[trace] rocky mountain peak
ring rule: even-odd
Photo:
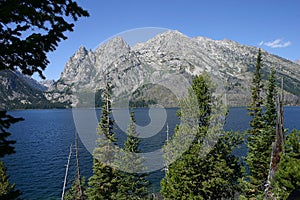
[[[121,52],[128,52],[130,49],[129,45],[125,42],[123,38],[119,36],[117,36],[112,38],[105,43],[101,44],[95,51],[97,54],[102,53],[108,52],[110,53],[119,54]]]
[[[173,48],[177,46],[179,46],[185,43],[190,41],[190,38],[176,30],[173,31],[169,30],[160,34],[159,34],[145,43],[146,47],[148,45],[155,45],[168,48]]]
[[[131,49],[127,43],[119,36],[115,36],[117,37],[112,38],[105,43],[101,44],[94,52],[95,60],[95,67],[99,70],[108,68],[112,63],[121,58],[126,58],[131,53]]]
[[[184,39],[188,39],[189,37],[176,30],[170,30],[166,31],[157,35],[144,43],[143,43],[144,45],[148,44],[159,43],[163,43],[169,41],[179,40],[180,41]]]
[[[159,37],[164,37],[169,39],[172,38],[180,38],[184,37],[185,38],[190,38],[177,30],[169,30],[167,31],[166,31],[156,36]],[[155,36],[154,38],[156,38]]]
[[[83,76],[86,72],[89,64],[89,60],[90,54],[88,50],[83,46],[80,46],[80,47],[73,55],[66,64],[64,70],[61,75],[61,79],[64,79],[64,81],[69,82],[73,81],[74,79],[74,77],[83,77]],[[84,62],[84,67],[83,65]]]
[[[72,58],[76,60],[77,59],[83,59],[88,53],[87,49],[83,46],[80,46],[80,47],[75,53]]]
[[[184,55],[186,54],[188,47],[194,46],[195,42],[185,35],[176,30],[174,31],[167,31],[160,34],[159,34],[153,38],[142,44],[138,44],[131,48],[135,51],[140,53],[138,54],[144,55],[145,60],[151,60],[148,58],[153,57],[151,58],[157,57],[154,59],[159,59],[168,55],[178,57],[176,56]]]
[[[129,45],[125,42],[123,38],[119,36],[115,36],[117,37],[114,37],[108,41],[106,45],[107,47],[107,48],[112,47],[119,46],[117,47],[125,48],[129,48]]]
[[[112,81],[115,95],[129,95],[141,86],[154,80],[164,80],[173,73],[181,73],[186,75],[190,79],[193,75],[197,75],[204,71],[210,72],[216,79],[225,81],[225,86],[229,94],[231,105],[246,105],[249,94],[251,78],[255,66],[257,53],[257,48],[246,46],[230,40],[215,40],[203,37],[190,38],[178,31],[166,31],[143,43],[137,44],[131,47],[119,36],[112,38],[105,43],[101,44],[95,51],[87,51],[84,47],[80,47],[67,63],[60,79],[55,85],[47,97],[48,100],[62,102],[67,101],[71,101],[73,107],[78,100],[72,93],[78,91],[95,91],[103,88],[106,80],[108,79]],[[281,66],[277,69],[279,76],[286,77],[286,90],[296,95],[300,95],[299,83],[299,65],[282,58],[264,52],[264,73],[268,73],[270,66]],[[298,97],[292,97],[291,102],[297,102]],[[241,97],[246,101],[240,102]],[[172,83],[172,85],[176,84],[180,85],[180,83]]]

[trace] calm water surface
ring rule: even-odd
[[[75,127],[71,109],[56,110],[30,110],[10,111],[9,114],[18,117],[22,117],[26,120],[13,125],[9,131],[13,134],[10,138],[17,141],[15,145],[17,153],[5,157],[5,161],[10,177],[10,181],[16,183],[16,187],[21,190],[23,199],[60,199],[65,172],[65,167],[69,152],[70,144],[74,142]],[[225,124],[225,130],[242,131],[248,128],[250,119],[247,115],[245,108],[231,108]],[[166,139],[166,124],[159,133],[152,137],[142,140],[141,145],[143,152],[148,151],[152,151],[161,147]],[[92,156],[86,149],[83,144],[79,140],[79,156],[80,166],[82,174],[88,178],[92,173]],[[300,107],[285,107],[285,127],[291,130],[295,128],[300,130]],[[148,109],[135,109],[137,124],[143,126],[151,122],[148,113]],[[169,125],[170,134],[173,134],[174,127],[179,122],[176,113],[177,109],[167,109],[167,121]],[[159,190],[159,181],[164,175],[163,171],[159,170],[150,174],[149,178],[152,183],[151,191],[155,192]],[[71,161],[68,179],[68,184],[75,178],[75,156],[73,152]],[[125,138],[125,134],[120,132],[117,128],[120,147]]]

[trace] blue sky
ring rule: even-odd
[[[65,65],[68,60],[80,46],[84,46],[88,49],[94,49],[100,43],[121,32],[133,29],[147,27],[160,27],[179,31],[190,37],[201,36],[219,40],[224,39],[228,39],[236,41],[241,44],[260,47],[272,53],[291,60],[300,59],[300,0],[253,0],[249,1],[243,0],[183,0],[179,1],[159,0],[113,0],[105,1],[97,0],[93,1],[89,0],[79,0],[78,4],[89,11],[91,17],[87,18],[83,18],[76,22],[74,32],[68,33],[68,39],[60,43],[56,51],[48,54],[51,63],[44,72],[48,79],[58,79]]]

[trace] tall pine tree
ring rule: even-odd
[[[238,141],[236,135],[220,131],[219,123],[212,123],[213,118],[217,118],[214,106],[214,99],[212,94],[214,89],[208,75],[206,73],[195,77],[193,81],[192,87],[195,97],[189,92],[187,97],[180,102],[180,109],[179,116],[182,122],[175,130],[175,133],[171,141],[165,145],[167,169],[166,177],[161,182],[161,192],[165,199],[214,199],[229,198],[233,197],[237,187],[238,178],[241,176],[241,170],[237,159],[231,154],[233,147],[237,145]],[[192,141],[187,151],[171,164],[168,159],[172,158],[176,153],[177,146],[185,146],[184,140],[190,135],[195,127],[190,127],[191,122],[198,122],[195,136]],[[219,131],[224,134],[216,138],[217,142],[211,149],[204,147],[210,135],[214,135]],[[198,106],[195,111],[191,111],[196,103]]]
[[[265,194],[265,198],[272,198],[273,193],[272,192],[271,186],[271,182],[274,177],[274,173],[277,169],[277,166],[280,159],[280,151],[282,150],[281,146],[281,142],[277,141],[279,138],[276,139],[276,133],[277,135],[276,126],[277,114],[275,102],[275,98],[277,94],[275,82],[276,81],[275,76],[275,69],[273,68],[270,73],[267,85],[267,94],[265,102],[265,111],[264,115],[265,123],[265,135],[264,140],[265,138],[267,145],[269,140],[270,141],[272,148],[270,155],[270,162],[268,172],[267,183],[265,184],[265,188],[264,192]]]
[[[246,132],[248,137],[247,138],[248,154],[246,158],[246,163],[250,172],[247,176],[248,182],[244,192],[246,197],[250,198],[263,198],[264,194],[265,186],[267,182],[271,156],[272,144],[275,140],[275,121],[276,117],[275,98],[276,93],[275,80],[275,71],[272,69],[268,82],[266,102],[263,102],[262,97],[262,91],[263,87],[261,74],[262,66],[262,56],[260,48],[257,57],[256,70],[253,78],[251,90],[252,94],[252,100],[248,108],[249,114],[252,118],[250,122],[250,129]],[[263,112],[263,108],[265,105],[265,112]]]
[[[257,58],[256,67],[256,68],[252,82],[251,92],[252,96],[252,101],[251,101],[249,106],[247,109],[249,110],[249,114],[252,118],[250,125],[253,131],[251,133],[255,135],[255,134],[259,134],[257,130],[259,130],[264,127],[263,126],[263,119],[262,106],[263,102],[261,94],[263,87],[262,79],[261,74],[262,62],[262,58],[261,49],[259,49]]]
[[[128,126],[127,133],[127,139],[125,142],[124,148],[122,152],[120,157],[118,158],[120,166],[122,170],[120,173],[120,177],[118,183],[118,192],[115,199],[125,199],[123,200],[130,199],[134,200],[143,199],[147,199],[148,193],[149,182],[146,178],[147,174],[145,173],[140,173],[146,168],[143,164],[144,160],[139,154],[141,152],[139,149],[140,140],[136,131],[136,127],[134,113],[132,109],[131,111],[130,118],[130,122]]]
[[[118,171],[112,167],[114,160],[115,153],[114,149],[116,141],[115,135],[113,130],[114,128],[114,122],[111,116],[112,112],[111,107],[111,89],[109,84],[107,82],[106,88],[104,92],[104,103],[102,109],[102,113],[97,133],[98,133],[99,137],[97,141],[98,145],[94,150],[93,175],[89,179],[88,185],[90,186],[86,193],[89,199],[97,200],[104,199],[112,199],[116,195],[117,191],[117,185]]]
[[[276,111],[275,98],[277,94],[276,87],[276,78],[275,76],[276,72],[274,68],[273,68],[270,73],[267,86],[267,93],[265,105],[266,110],[264,116],[267,127],[268,126],[275,128],[276,122],[276,118],[277,116]],[[275,137],[275,134],[274,135]]]

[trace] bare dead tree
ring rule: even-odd
[[[167,122],[166,138],[166,144],[168,144],[169,140],[169,127]],[[165,172],[165,176],[167,176],[168,166],[168,165],[165,161],[165,165],[163,169]]]
[[[67,180],[68,172],[70,161],[71,156],[72,152],[72,143],[70,146],[70,150],[67,163],[66,168],[66,170],[64,180],[62,193],[61,200],[65,199],[64,198],[65,191]]]
[[[78,150],[78,134],[79,133],[75,132],[75,144],[76,160],[76,164],[77,174],[77,178],[78,186],[77,184],[78,198],[79,200],[83,200],[83,196],[81,184],[81,180],[80,169],[79,165]]]
[[[284,95],[283,90],[284,82],[282,77],[281,82],[281,94],[278,98],[277,105],[277,113],[276,126],[275,133],[276,135],[275,142],[272,143],[272,147],[270,163],[270,167],[269,169],[265,192],[265,198],[263,199],[276,199],[273,194],[272,192],[271,185],[271,181],[274,177],[274,175],[278,168],[278,165],[280,161],[280,155],[281,153],[285,154],[284,147],[284,137],[285,139],[284,132],[284,114],[283,107]]]

